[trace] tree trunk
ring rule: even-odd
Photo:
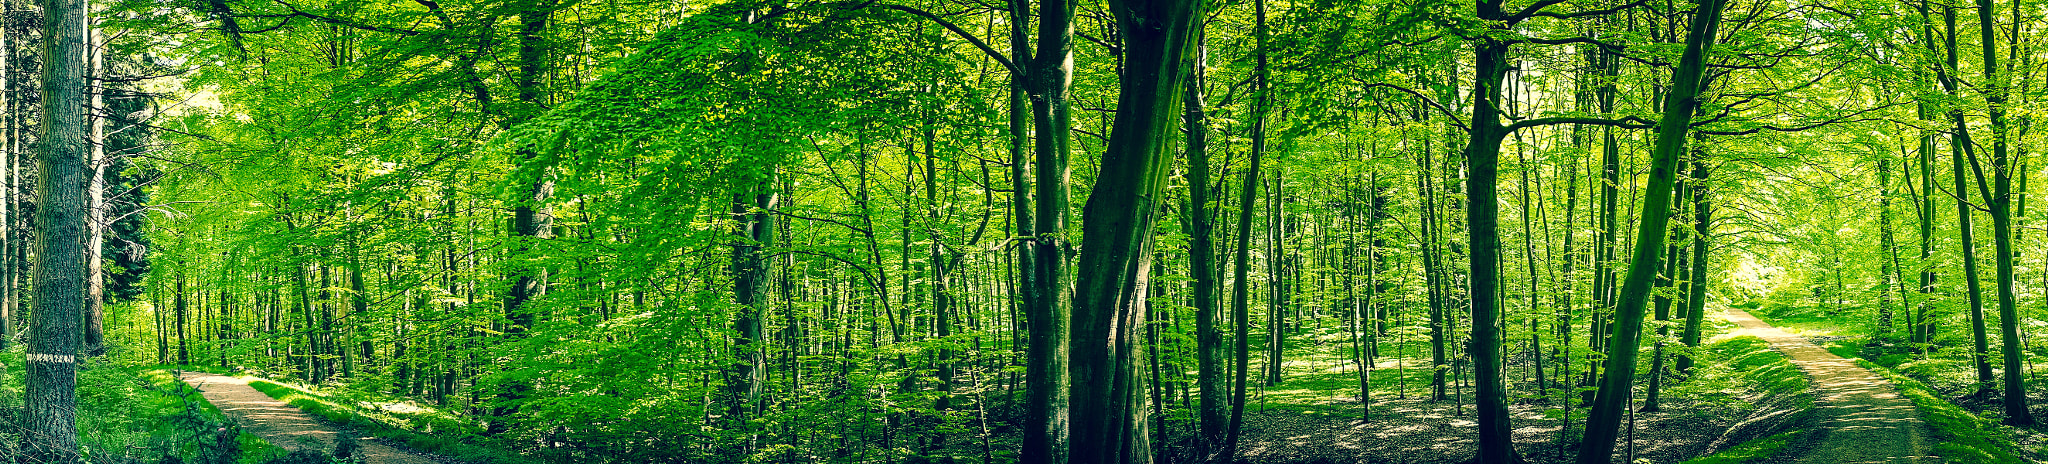
[[[1195,438],[1197,455],[1206,457],[1214,451],[1209,448],[1223,441],[1227,420],[1227,400],[1222,341],[1217,325],[1217,274],[1214,241],[1215,216],[1210,209],[1212,186],[1208,148],[1208,124],[1203,99],[1206,74],[1205,45],[1198,36],[1183,97],[1185,112],[1188,197],[1186,232],[1189,236],[1189,263],[1193,284],[1192,302],[1195,314],[1198,373],[1197,386],[1201,393],[1198,408],[1199,435]]]
[[[1689,280],[1686,302],[1685,326],[1680,339],[1686,346],[1698,349],[1701,341],[1701,326],[1704,316],[1708,266],[1707,261],[1712,215],[1707,182],[1709,171],[1703,155],[1695,158],[1692,163],[1691,186],[1693,206],[1693,226]],[[1694,362],[1693,357],[1682,355],[1676,360],[1675,369],[1682,374],[1688,373]]]
[[[1914,323],[1911,334],[1913,344],[1924,354],[1932,341],[1934,325],[1930,316],[1937,278],[1932,261],[1933,251],[1933,229],[1936,218],[1934,190],[1934,153],[1939,130],[1923,130],[1920,140],[1916,169],[1919,174],[1919,199],[1916,203],[1916,213],[1919,220],[1918,227],[1919,249],[1917,266],[1920,270],[1917,289],[1920,294],[1918,302],[1912,307]],[[1923,0],[1916,5],[1922,21],[1921,29],[1922,41],[1929,49],[1929,56],[1934,54],[1936,45],[1933,39],[1933,28],[1927,0]],[[1927,127],[1934,127],[1931,103],[1923,101],[1916,106],[1918,119],[1927,122]],[[1937,66],[1923,66],[1923,71],[1916,73],[1923,89],[1927,87],[1924,68]]]
[[[1424,145],[1417,175],[1423,245],[1420,250],[1425,278],[1431,360],[1431,401],[1442,401],[1449,397],[1447,388],[1446,375],[1449,365],[1446,341],[1449,337],[1448,324],[1445,320],[1447,287],[1443,254],[1440,246],[1443,240],[1439,218],[1435,204],[1434,161],[1430,145]]]
[[[2012,207],[2013,199],[2012,184],[2014,160],[2009,157],[2008,140],[2009,133],[2005,116],[2008,85],[1997,77],[1996,31],[1993,17],[1995,10],[1993,0],[1977,0],[1986,95],[1989,121],[1993,139],[1991,193],[1985,196],[1985,202],[1993,221],[1994,258],[2000,325],[2004,381],[2003,403],[2006,415],[2003,422],[2008,425],[2031,425],[2035,422],[2027,408],[2025,393],[2015,288]],[[1979,187],[1983,186],[1986,180],[1981,169],[1975,172]],[[1972,166],[1977,166],[1973,151]]]
[[[1880,266],[1878,316],[1875,339],[1893,340],[1893,322],[1895,315],[1893,290],[1898,280],[1898,263],[1891,205],[1891,158],[1887,156],[1878,159],[1878,178],[1881,260]],[[1902,300],[1905,295],[1897,295]]]
[[[1989,394],[1995,380],[1988,359],[1988,339],[1982,301],[1982,291],[1977,269],[1976,249],[1965,170],[1966,152],[1973,146],[1961,109],[1952,109],[1949,114],[1953,128],[1950,153],[1954,191],[1956,201],[1959,241],[1963,266],[1963,275],[1970,312],[1972,328],[1972,359],[1976,369],[1977,380],[1973,395]],[[1948,64],[1939,75],[1945,91],[1952,96],[1960,95],[1955,78],[1947,73],[1957,68],[1956,21],[1954,7],[1944,7],[1944,16],[1947,32],[1945,39]]]
[[[1081,249],[1073,298],[1071,399],[1074,413],[1069,459],[1085,463],[1149,463],[1152,457],[1147,439],[1143,389],[1136,372],[1136,333],[1145,310],[1153,216],[1173,158],[1166,148],[1181,112],[1185,62],[1201,2],[1197,0],[1169,0],[1143,3],[1110,2],[1109,6],[1127,40],[1117,113],[1098,179],[1083,212]]]
[[[1509,413],[1506,406],[1503,377],[1500,295],[1500,244],[1498,217],[1498,170],[1500,146],[1508,131],[1500,122],[1501,86],[1509,67],[1507,55],[1511,44],[1487,39],[1476,45],[1471,130],[1464,157],[1470,165],[1466,213],[1470,258],[1470,355],[1474,364],[1475,406],[1478,418],[1478,464],[1518,463],[1524,461],[1513,447]],[[1478,14],[1481,19],[1496,20],[1505,18],[1501,1],[1480,1]]]
[[[36,215],[37,232],[33,316],[25,369],[24,448],[32,462],[71,462],[80,458],[76,424],[76,359],[81,343],[81,319],[86,310],[88,215],[87,186],[91,179],[87,164],[84,73],[86,10],[83,0],[43,0],[43,59],[42,86],[44,109],[38,147],[38,205]]]
[[[1068,462],[1070,400],[1069,347],[1071,308],[1066,305],[1069,289],[1065,279],[1067,260],[1064,241],[1069,205],[1068,193],[1070,120],[1067,93],[1071,73],[1074,0],[1039,0],[1038,46],[1026,69],[1027,90],[1032,100],[1036,178],[1036,215],[1031,232],[1035,236],[1027,242],[1033,254],[1028,263],[1034,266],[1022,291],[1028,337],[1027,341],[1025,429],[1020,456],[1024,462],[1060,464]],[[1020,14],[1022,6],[1012,7]]]
[[[1261,385],[1271,386],[1281,383],[1284,366],[1284,355],[1287,296],[1286,256],[1283,242],[1288,239],[1285,229],[1285,213],[1281,199],[1283,189],[1282,182],[1285,171],[1275,168],[1269,184],[1267,203],[1268,218],[1267,227],[1268,248],[1266,252],[1268,309],[1266,329],[1266,368]],[[1262,124],[1254,123],[1254,150],[1263,144]]]
[[[1684,153],[1690,125],[1703,84],[1704,56],[1714,42],[1726,0],[1700,0],[1694,13],[1679,66],[1674,71],[1663,114],[1657,126],[1650,174],[1644,195],[1644,203],[1628,272],[1620,290],[1616,307],[1616,322],[1608,346],[1612,347],[1606,363],[1606,371],[1595,397],[1577,460],[1578,464],[1606,464],[1611,460],[1621,419],[1626,410],[1624,402],[1631,394],[1644,308],[1666,236],[1678,162]]]
[[[1602,127],[1603,139],[1598,224],[1599,234],[1594,245],[1593,282],[1594,302],[1587,342],[1587,373],[1581,387],[1594,387],[1599,377],[1601,363],[1597,361],[1606,348],[1609,331],[1609,320],[1614,314],[1615,263],[1620,224],[1618,220],[1621,159],[1618,140],[1612,127]],[[1603,49],[1590,55],[1603,78],[1595,93],[1600,112],[1604,114],[1612,114],[1615,108],[1614,101],[1618,92],[1614,82],[1619,73],[1620,58]],[[1589,389],[1582,394],[1581,402],[1589,404],[1593,401],[1595,392]]]
[[[1649,383],[1640,412],[1654,412],[1660,410],[1661,391],[1666,362],[1664,339],[1670,335],[1668,322],[1671,316],[1670,310],[1674,302],[1668,293],[1659,293],[1653,300],[1654,312],[1658,327],[1657,331],[1658,339],[1654,344]],[[1658,278],[1659,286],[1668,291],[1675,291],[1680,280],[1678,273],[1686,267],[1682,240],[1687,229],[1682,221],[1673,221],[1664,255],[1663,270]],[[1672,215],[1677,218],[1683,216],[1691,181],[1682,178],[1677,180],[1674,194]]]
[[[85,356],[100,356],[106,353],[103,312],[104,292],[103,250],[107,220],[105,152],[107,138],[105,129],[106,117],[95,115],[90,118],[90,153],[87,166],[89,172],[87,226],[89,231],[85,256],[87,280],[86,305],[84,312],[81,354]],[[105,101],[106,86],[96,78],[105,73],[103,58],[105,49],[99,39],[97,30],[87,27],[86,34],[89,76],[96,80],[89,80],[90,108],[106,108]]]
[[[543,209],[553,187],[543,174],[525,186],[525,192],[514,200],[510,234],[512,244],[506,278],[511,281],[503,302],[503,310],[508,322],[505,334],[512,338],[524,338],[538,319],[527,303],[543,291],[539,274],[543,271],[519,262],[528,259],[532,245],[549,234],[549,213]],[[519,14],[521,26],[518,33],[518,73],[515,84],[518,100],[535,109],[515,112],[500,122],[501,130],[513,127],[538,114],[538,108],[543,108],[541,80],[546,74],[548,59],[544,35],[550,21],[553,0],[540,0]],[[517,406],[494,406],[486,433],[493,434],[504,432],[509,418],[517,412]],[[514,380],[498,394],[503,404],[510,405],[525,397],[530,385],[523,381]],[[513,163],[519,165],[533,161],[537,155],[531,147],[521,146],[515,151]]]
[[[738,235],[732,253],[732,267],[735,311],[732,348],[735,360],[730,368],[733,381],[729,384],[727,417],[733,430],[751,430],[750,420],[761,413],[761,399],[766,361],[761,343],[763,335],[763,318],[769,299],[767,292],[769,262],[763,249],[773,244],[775,222],[768,212],[776,207],[775,176],[772,172],[754,184],[754,191],[737,193],[733,196],[732,213],[738,225]],[[751,450],[753,440],[750,434],[745,447]]]
[[[1239,193],[1237,217],[1234,242],[1233,271],[1231,304],[1235,361],[1229,424],[1222,451],[1215,457],[1214,462],[1227,463],[1234,462],[1242,432],[1243,416],[1248,390],[1250,349],[1249,344],[1249,276],[1252,221],[1257,208],[1256,201],[1263,154],[1262,150],[1252,150],[1246,165],[1246,169]],[[1261,109],[1254,109],[1254,121],[1261,119]],[[1255,5],[1264,5],[1263,0],[1259,0]]]

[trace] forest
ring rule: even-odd
[[[2032,338],[2048,330],[2048,223],[2028,215],[2034,117],[2048,107],[2048,1],[2005,0],[0,0],[0,461],[7,463],[1077,463],[2048,463],[2048,345]]]

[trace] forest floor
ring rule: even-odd
[[[1388,350],[1373,371],[1373,400],[1368,411],[1357,399],[1357,371],[1305,352],[1288,362],[1288,381],[1264,388],[1260,398],[1247,405],[1242,463],[1460,463],[1471,458],[1477,445],[1469,379],[1450,378],[1445,400],[1432,400],[1426,359],[1414,359],[1412,350]],[[1755,435],[1755,431],[1729,433],[1740,421],[1773,411],[1796,409],[1785,395],[1743,394],[1745,382],[1732,368],[1704,365],[1693,381],[1666,385],[1661,411],[1632,413],[1633,430],[1624,429],[1624,445],[1616,453],[1659,463],[1679,463]],[[1566,463],[1575,452],[1586,411],[1580,407],[1567,414],[1558,407],[1567,391],[1558,387],[1536,392],[1531,358],[1524,355],[1511,360],[1510,411],[1517,449],[1532,463]],[[1748,349],[1770,353],[1764,342],[1755,342]],[[1747,352],[1729,346],[1729,359]],[[1733,325],[1716,322],[1724,331]]]
[[[1771,326],[1744,312],[1733,309],[1712,318],[1717,333],[1691,379],[1667,378],[1660,411],[1634,413],[1624,421],[1624,442],[1615,452],[1628,462],[1680,463],[1771,436],[1784,449],[1756,462],[1807,463],[1868,463],[1939,462],[1931,453],[1932,439],[1912,402],[1900,396],[1889,382],[1803,338]],[[1451,389],[1451,400],[1429,401],[1427,370],[1398,368],[1388,356],[1375,370],[1373,401],[1369,414],[1356,399],[1357,374],[1333,363],[1321,368],[1290,361],[1289,372],[1315,371],[1266,388],[1264,401],[1249,406],[1246,416],[1245,463],[1458,463],[1470,459],[1477,444],[1469,388]],[[1527,356],[1510,366],[1510,372],[1521,370],[1510,409],[1517,448],[1531,463],[1564,463],[1574,455],[1585,410],[1559,410],[1563,389],[1535,393]]]
[[[1735,334],[1756,336],[1769,342],[1808,375],[1815,391],[1818,420],[1815,438],[1803,449],[1787,455],[1798,457],[1790,462],[1839,463],[1879,463],[1942,462],[1932,455],[1929,428],[1911,401],[1901,396],[1891,383],[1849,360],[1829,352],[1806,339],[1772,326],[1739,309],[1730,308],[1724,317],[1741,327]]]
[[[347,438],[358,440],[360,446],[352,453],[368,464],[435,464],[441,461],[388,446],[367,437],[360,437],[348,430],[329,424],[310,414],[260,392],[249,385],[249,379],[201,372],[187,371],[182,373],[181,380],[200,390],[206,399],[238,423],[247,432],[258,436],[287,451],[307,449],[327,453],[336,451],[337,440]]]

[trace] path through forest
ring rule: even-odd
[[[182,373],[181,380],[200,390],[206,399],[235,420],[246,432],[259,436],[288,451],[308,449],[332,453],[335,449],[335,441],[341,434],[337,428],[299,409],[269,396],[251,387],[247,378],[188,371]],[[392,448],[365,436],[356,452],[368,464],[435,464],[436,460]]]
[[[1909,399],[1902,397],[1889,382],[1848,360],[1835,355],[1803,338],[1772,326],[1737,308],[1729,308],[1724,317],[1742,327],[1731,335],[1754,335],[1767,341],[1809,375],[1814,386],[1820,435],[1810,448],[1791,462],[1808,463],[1892,463],[1942,462],[1932,455],[1928,427]]]

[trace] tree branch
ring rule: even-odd
[[[1562,124],[1579,124],[1618,127],[1628,129],[1644,129],[1653,127],[1655,122],[1633,115],[1616,119],[1584,116],[1560,116],[1528,119],[1520,120],[1506,126],[1507,131],[1512,131],[1523,128]]]
[[[935,14],[911,7],[902,5],[886,4],[871,4],[870,5],[881,8],[899,11],[922,17],[931,21],[950,31],[971,44],[999,63],[1013,74],[1022,75],[1022,69],[1005,55],[995,50],[984,42],[956,25]]]
[[[1353,78],[1366,86],[1360,90],[1369,90],[1375,88],[1388,88],[1409,94],[1434,108],[1452,120],[1454,124],[1465,130],[1470,131],[1470,125],[1460,119],[1459,115],[1432,99],[1414,90],[1394,84],[1382,83],[1367,83],[1355,77]]]
[[[1566,19],[1614,14],[1627,9],[1643,5],[1646,0],[1637,0],[1633,2],[1607,9],[1564,13],[1542,12],[1540,8],[1548,5],[1541,3],[1527,8],[1508,19],[1511,24],[1535,17],[1544,17]]]

